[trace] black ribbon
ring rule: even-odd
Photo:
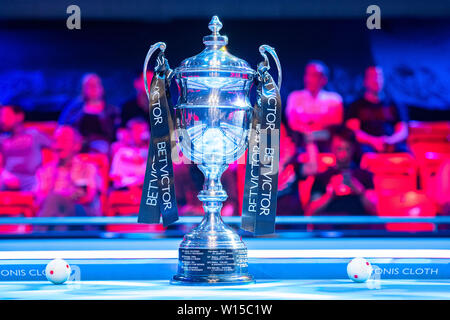
[[[173,124],[170,109],[170,93],[169,88],[170,82],[168,78],[171,72],[169,65],[162,52],[158,56],[154,74],[151,83],[150,92],[149,107],[151,134],[146,170],[138,217],[138,223],[160,223],[161,214],[164,227],[178,220],[178,213],[174,185],[174,178],[171,154],[174,143],[171,138],[173,133]]]
[[[279,157],[280,153],[279,144],[279,136],[281,120],[281,100],[279,90],[270,74],[268,72],[268,66],[263,62],[258,65],[258,76],[257,99],[253,112],[253,117],[249,139],[249,146],[247,155],[246,170],[242,216],[242,229],[252,232],[256,235],[269,234],[275,232],[275,225],[277,198]]]

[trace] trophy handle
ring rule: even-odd
[[[262,45],[258,48],[260,53],[264,58],[264,64],[268,67],[266,68],[270,69],[269,61],[267,56],[266,53],[267,52],[271,55],[275,62],[277,67],[278,73],[278,89],[281,90],[282,78],[282,72],[281,65],[275,50],[274,48],[268,45]]]
[[[166,46],[167,45],[163,42],[157,42],[151,46],[146,56],[143,69],[144,84],[147,96],[150,100],[150,91],[148,86],[147,75],[147,70],[150,59],[156,50],[160,49],[163,52],[165,52]]]

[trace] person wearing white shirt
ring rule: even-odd
[[[307,136],[313,136],[312,140],[327,141],[327,128],[332,125],[338,125],[343,123],[343,106],[342,97],[337,93],[323,90],[328,81],[328,69],[325,64],[319,61],[311,61],[306,66],[304,76],[304,89],[300,90],[294,91],[288,96],[286,110],[286,115],[290,129],[305,135],[306,140],[310,140]]]

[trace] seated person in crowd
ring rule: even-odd
[[[77,99],[66,108],[62,113],[59,120],[59,124],[64,125],[70,125],[77,129],[83,137],[83,143],[82,152],[93,152],[108,153],[110,144],[115,138],[115,132],[120,123],[120,113],[117,107],[107,104],[104,98],[104,90],[101,79],[98,75],[90,73],[84,76],[82,80],[82,87],[81,98]]]
[[[203,188],[204,180],[204,176],[196,164],[187,159],[180,151],[178,159],[174,159],[174,170],[175,190],[179,212],[180,215],[194,216],[199,215],[204,215],[204,211],[202,206],[202,202],[198,199],[198,194]],[[228,169],[222,174],[221,181],[222,185],[228,196],[227,200],[223,204],[221,211],[221,216],[236,216],[240,215],[238,196],[238,191],[236,183],[237,179],[237,162],[229,165]]]
[[[175,190],[179,212],[179,214],[183,216],[198,215],[203,215],[202,202],[196,197],[203,187],[204,177],[202,173],[195,164],[194,164],[179,151],[178,159],[173,159],[174,173],[174,182]]]
[[[19,189],[20,185],[20,182],[17,177],[12,174],[7,170],[4,168],[3,157],[3,156],[0,152],[0,191],[11,190],[15,190]]]
[[[335,125],[342,124],[343,118],[343,108],[342,97],[337,93],[323,90],[328,81],[328,69],[326,65],[319,61],[311,61],[306,66],[303,80],[305,89],[293,92],[287,97],[286,115],[290,129],[303,135],[309,134],[316,137],[317,143],[319,147],[319,151],[324,152],[328,151],[328,135],[327,128],[331,125]],[[298,140],[297,144],[303,143]]]
[[[298,184],[300,180],[304,180],[307,176],[317,174],[317,155],[318,151],[316,145],[308,141],[306,148],[308,156],[308,162],[303,164],[299,164],[295,144],[287,132],[286,127],[282,124],[280,128],[280,156],[279,167],[278,186],[277,209],[277,215],[302,215],[304,214],[299,195],[299,191]]]
[[[356,166],[353,160],[356,149],[358,145],[353,131],[342,126],[332,128],[331,133],[331,149],[336,159],[336,166],[328,169],[328,170],[315,176],[315,180],[311,192],[311,199],[306,211],[306,215],[376,215],[376,198],[374,188],[373,177],[371,173]]]
[[[145,88],[143,73],[141,73],[134,81],[134,87],[136,91],[136,96],[123,104],[121,110],[121,126],[125,127],[129,120],[137,118],[140,118],[146,121],[149,121],[149,103]],[[153,75],[153,72],[147,71],[147,77],[148,85],[150,86]]]
[[[382,96],[382,92],[384,81],[382,69],[378,67],[372,66],[366,69],[364,79],[364,85],[365,91],[363,97],[357,100],[350,105],[347,111],[346,120],[346,125],[350,128],[355,131],[357,139],[361,145],[363,152],[407,152],[406,141],[408,133],[407,114],[406,109],[396,105]]]
[[[113,159],[115,154],[120,148],[129,146],[132,142],[131,136],[129,131],[127,127],[121,127],[117,129],[116,134],[116,141],[111,144],[110,149],[110,158]]]
[[[35,175],[42,162],[41,152],[43,148],[50,147],[51,141],[47,136],[34,129],[26,129],[23,124],[25,116],[24,112],[19,106],[0,106],[0,152],[3,157],[3,166],[9,176],[8,182],[5,181],[4,188],[7,190],[32,191],[36,184],[36,180]]]
[[[450,158],[449,158],[442,162],[438,169],[436,173],[437,182],[436,195],[436,200],[438,207],[438,212],[449,217],[450,213]],[[448,225],[448,229],[450,229],[450,225]]]
[[[113,188],[118,190],[123,189],[130,189],[141,190],[144,180],[150,135],[149,134],[149,122],[139,118],[129,120],[127,124],[127,133],[124,133],[125,138],[120,141],[121,145],[116,150],[112,157],[110,177],[113,182]]]
[[[82,146],[82,137],[75,129],[69,126],[60,126],[55,132],[53,149],[56,156],[55,160],[47,164],[40,168],[37,174],[38,180],[38,185],[36,191],[37,201],[41,209],[37,215],[45,217],[62,216],[97,216],[101,214],[100,208],[98,172],[95,165],[84,162],[77,156]]]

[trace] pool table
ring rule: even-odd
[[[188,299],[215,299],[219,300],[236,299],[312,299],[316,300],[349,299],[450,299],[450,238],[422,238],[418,237],[400,238],[389,237],[379,238],[298,238],[264,237],[243,239],[248,248],[249,270],[256,280],[255,284],[231,286],[174,286],[169,283],[170,278],[176,273],[179,238],[119,238],[5,239],[0,242],[0,299],[25,299],[29,300],[58,299],[157,299],[161,300]],[[355,283],[348,278],[346,271],[347,263],[355,256],[366,257],[378,270],[377,276],[365,283]],[[44,273],[45,265],[53,258],[63,258],[71,264],[73,272],[70,281],[62,285],[54,285],[47,281]]]

